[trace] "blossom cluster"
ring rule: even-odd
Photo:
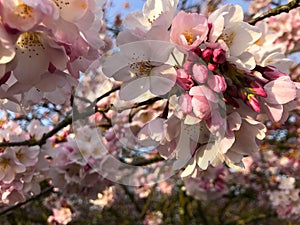
[[[48,0],[30,1],[2,0],[0,3],[0,44],[1,48],[0,75],[0,97],[3,107],[15,111],[20,111],[22,106],[28,106],[38,103],[42,100],[47,100],[55,104],[62,104],[70,99],[72,88],[77,85],[77,78],[79,78],[80,72],[86,72],[92,63],[99,59],[105,47],[105,42],[101,38],[99,34],[102,23],[102,9],[104,2],[91,0],[67,1],[56,1]]]
[[[14,147],[6,147],[1,149],[0,162],[0,188],[1,204],[9,205],[13,205],[16,203],[24,201],[30,196],[35,195],[40,193],[40,182],[44,180],[48,169],[46,159],[44,158],[45,154],[45,150],[37,146],[28,147],[26,146],[16,146]],[[47,132],[48,128],[46,127],[41,127],[39,121],[33,120],[29,125],[25,133],[18,124],[12,121],[3,124],[0,129],[0,138],[1,142],[11,142],[29,138],[30,140],[38,139],[45,133]]]
[[[221,198],[233,192],[236,187],[254,190],[258,198],[271,200],[268,204],[283,218],[299,220],[299,179],[287,169],[299,170],[299,156],[280,157],[270,151],[265,150],[258,154],[260,144],[263,139],[270,138],[265,121],[280,123],[286,122],[292,110],[299,108],[300,84],[292,80],[288,73],[293,62],[284,55],[299,49],[299,10],[252,25],[244,21],[242,7],[235,5],[224,5],[209,15],[193,12],[177,11],[178,0],[147,0],[142,11],[129,14],[124,21],[125,27],[116,38],[117,48],[108,51],[111,46],[110,39],[105,36],[101,9],[104,3],[94,0],[59,1],[45,0],[28,1],[0,0],[0,91],[1,107],[15,111],[21,106],[29,106],[44,100],[57,104],[63,104],[72,97],[75,102],[73,109],[74,123],[60,135],[56,135],[42,143],[37,143],[51,128],[34,119],[24,130],[18,123],[1,121],[0,132],[0,141],[16,143],[27,140],[26,144],[0,148],[0,204],[12,205],[40,192],[40,181],[47,182],[65,195],[76,194],[81,197],[89,198],[98,196],[97,200],[90,202],[103,208],[104,204],[109,205],[118,197],[110,188],[114,182],[134,186],[125,190],[131,191],[140,199],[149,198],[153,190],[169,196],[174,192],[185,190],[187,195],[203,201]],[[66,224],[76,215],[62,197],[60,202],[50,207],[53,213],[48,222]],[[160,210],[145,211],[144,224],[161,224],[164,217]],[[165,181],[155,186],[157,182],[168,178],[178,171],[183,180],[183,188]],[[95,113],[80,125],[78,115],[92,115],[81,111],[92,106]],[[83,84],[73,96],[72,92],[79,79]],[[270,191],[266,192],[260,179],[266,181]],[[93,75],[86,73],[85,77],[80,77],[81,72],[94,71]],[[278,29],[273,21],[280,25],[279,32],[274,32]],[[152,164],[146,168],[141,166],[148,163]],[[107,51],[106,57],[100,58]]]
[[[76,137],[73,133],[66,136],[67,141],[60,144],[56,144],[48,153],[50,159],[49,166],[48,178],[50,178],[53,186],[58,188],[66,195],[75,193],[82,197],[89,198],[96,197],[98,193],[105,189],[106,187],[111,185],[110,181],[105,179],[109,172],[118,168],[109,168],[110,166],[114,166],[109,159],[111,157],[106,150],[106,148],[98,138],[100,133],[98,129],[92,129],[87,126],[77,130]]]
[[[159,1],[149,0],[145,4],[142,13],[131,13],[125,19],[124,23],[127,28],[118,35],[117,40],[119,51],[106,59],[103,65],[103,74],[122,83],[119,95],[121,100],[128,101],[133,103],[145,101],[158,96],[165,100],[165,108],[163,113],[145,124],[138,134],[140,141],[156,147],[161,156],[167,159],[175,159],[174,170],[185,168],[182,174],[183,177],[197,174],[197,167],[204,171],[210,165],[216,166],[224,163],[233,168],[243,167],[242,158],[247,155],[251,155],[258,150],[258,141],[265,138],[266,126],[256,118],[261,115],[266,115],[268,119],[274,122],[284,122],[288,117],[288,113],[296,107],[300,92],[300,83],[293,82],[288,74],[288,69],[292,62],[284,56],[282,48],[275,43],[275,39],[269,40],[273,32],[263,23],[251,25],[244,21],[243,12],[241,6],[229,4],[221,7],[208,16],[197,13],[190,13],[183,11],[176,13],[177,1],[172,0],[166,1],[162,4],[153,4]]]

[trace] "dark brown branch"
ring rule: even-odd
[[[285,5],[282,5],[272,9],[265,13],[259,16],[248,21],[249,24],[254,25],[259,21],[263,20],[263,19],[278,15],[284,12],[288,12],[293,9],[299,7],[300,7],[300,0],[292,0],[292,1]]]

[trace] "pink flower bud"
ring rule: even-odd
[[[190,75],[186,73],[186,71],[182,69],[178,69],[177,72],[177,78],[176,83],[186,91],[190,90],[193,87],[194,83],[191,76]]]
[[[250,87],[249,90],[255,94],[259,96],[266,97],[267,97],[267,94],[263,87],[259,82],[255,81],[254,81],[250,83]]]
[[[283,76],[288,76],[288,75],[282,72],[276,68],[272,66],[263,67],[259,66],[257,66],[256,69],[263,74],[264,77],[270,80],[271,80],[271,81]]]
[[[202,58],[207,61],[210,61],[213,53],[213,50],[209,48],[205,48],[207,49],[203,50],[202,54]]]
[[[214,49],[213,54],[213,61],[218,64],[221,64],[225,62],[226,60],[226,55],[224,50],[220,48],[218,49]]]
[[[211,71],[216,71],[218,69],[218,65],[216,64],[209,63],[208,65],[208,69]]]
[[[249,101],[245,102],[256,112],[259,113],[260,111],[260,105],[258,99],[254,96],[256,95],[250,94],[247,96],[247,100]]]
[[[193,75],[196,80],[197,81],[201,83],[202,83],[206,82],[208,75],[208,71],[207,67],[199,63],[195,63],[192,68]]]
[[[214,91],[218,93],[223,92],[225,91],[227,87],[224,77],[220,75],[212,75],[214,76],[209,76],[208,81],[208,83],[207,81],[209,87]]]

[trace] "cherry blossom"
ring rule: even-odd
[[[190,13],[190,14],[183,11],[180,11],[174,18],[172,22],[172,27],[171,31],[170,38],[173,43],[183,47],[184,49],[189,50],[193,49],[199,46],[202,42],[206,40],[209,29],[208,27],[207,18],[203,15],[195,13]]]
[[[168,64],[169,57],[174,48],[172,44],[164,42],[147,40],[145,41],[134,42],[120,46],[120,51],[116,53],[113,57],[107,59],[103,66],[103,71],[106,76],[111,77],[119,81],[124,81],[120,91],[120,97],[124,100],[133,100],[144,95],[149,96],[158,96],[166,94],[175,85],[176,79],[176,72],[172,65]],[[137,91],[132,92],[133,87]],[[162,47],[164,50],[160,51]]]
[[[245,22],[243,22],[243,11],[241,7],[236,5],[231,5],[229,4],[220,8],[214,12],[209,16],[208,21],[213,24],[213,27],[210,34],[209,41],[212,42],[218,41],[226,52],[228,59],[239,67],[247,69],[252,69],[255,67],[255,63],[253,57],[246,49],[256,42],[261,36],[261,31],[256,27],[252,26]]]

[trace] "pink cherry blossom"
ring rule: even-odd
[[[20,1],[14,0],[1,0],[0,4],[2,5],[1,15],[3,19],[8,26],[12,28],[17,29],[21,31],[28,31],[32,29],[40,23],[46,17],[53,19],[57,19],[58,15],[58,12],[55,5],[54,1],[41,0],[37,1],[37,0],[33,1],[25,0]]]
[[[16,156],[15,152],[12,149],[8,148],[7,148],[5,152],[3,152],[0,156],[0,169],[1,167],[0,174],[0,180],[5,183],[11,183],[14,179],[17,173],[21,173],[25,171],[26,169],[26,167],[21,163],[19,161]]]
[[[166,64],[174,47],[172,44],[166,42],[146,40],[127,44],[120,46],[120,52],[116,53],[113,57],[107,59],[103,66],[103,71],[106,76],[115,78],[116,80],[124,82],[122,88],[121,86],[120,95],[121,99],[126,100],[132,100],[142,96],[149,98],[149,96],[157,96],[165,94],[175,85],[177,72],[172,65]],[[164,51],[161,51],[161,47],[163,47]]]
[[[170,36],[173,43],[187,50],[190,50],[195,48],[199,46],[202,42],[206,40],[208,32],[208,28],[207,19],[204,15],[195,13],[187,13],[183,11],[180,11],[174,18],[172,22],[172,27]]]

